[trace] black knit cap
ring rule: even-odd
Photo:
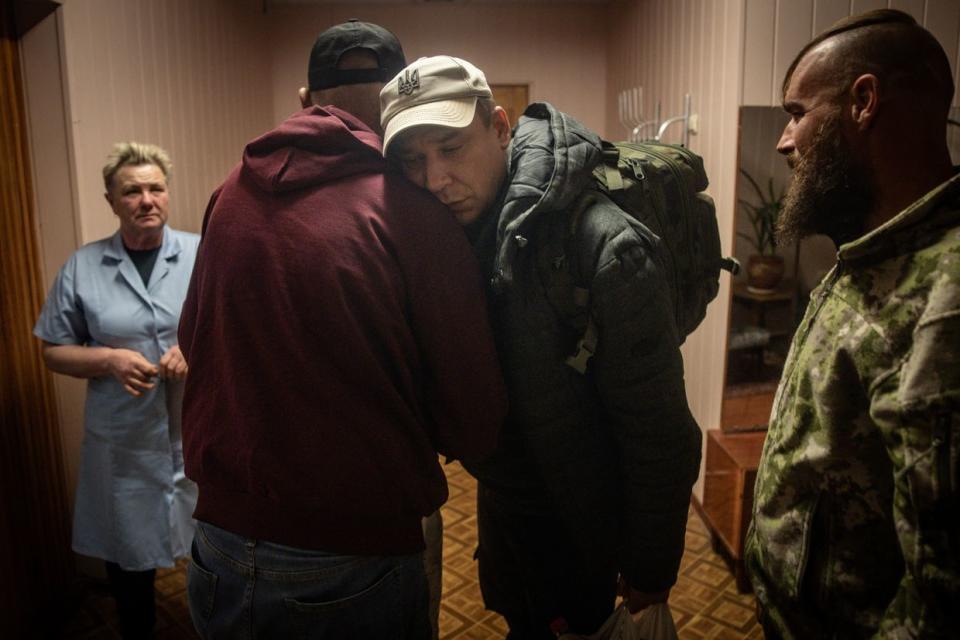
[[[308,73],[309,90],[314,91],[344,85],[372,82],[387,82],[400,72],[406,65],[404,54],[399,41],[393,33],[378,25],[352,19],[344,23],[331,27],[318,36],[313,46],[309,60]],[[379,64],[379,68],[363,69],[337,69],[337,64],[344,53],[356,49],[366,49],[375,54]]]

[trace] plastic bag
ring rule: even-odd
[[[637,626],[625,605],[619,605],[595,634],[589,635],[566,633],[559,636],[559,640],[643,640],[638,633]]]
[[[597,632],[589,636],[569,633],[559,636],[559,640],[677,640],[677,633],[669,607],[666,603],[650,605],[640,613],[635,619],[629,612],[625,605],[619,605]]]
[[[639,638],[646,640],[677,640],[678,636],[671,612],[667,603],[662,603],[649,606],[640,613],[636,619],[635,624]]]

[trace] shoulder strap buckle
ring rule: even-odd
[[[613,191],[624,190],[624,183],[618,165],[620,154],[619,149],[613,144],[606,141],[602,141],[602,158],[604,177],[608,190]]]
[[[587,367],[596,350],[598,339],[598,330],[591,313],[588,319],[587,328],[582,338],[578,341],[576,352],[565,360],[566,364],[582,375],[586,373]]]

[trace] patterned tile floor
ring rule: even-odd
[[[680,639],[710,639],[729,640],[764,637],[754,617],[753,596],[737,594],[733,577],[722,560],[712,549],[706,527],[691,509],[686,537],[686,549],[681,565],[680,576],[669,600]],[[443,509],[445,529],[444,551],[443,592],[440,619],[441,638],[452,640],[500,639],[506,635],[506,627],[501,617],[484,609],[477,581],[476,566],[472,557],[476,544],[475,481],[455,462],[446,468],[451,497]],[[62,637],[74,640],[119,639],[113,602],[102,586],[90,583],[84,586],[66,623]],[[158,571],[157,583],[158,619],[156,638],[167,640],[195,638],[186,602],[185,564],[181,563],[176,569]]]
[[[762,638],[763,634],[754,617],[754,597],[737,593],[732,575],[720,557],[713,551],[707,529],[696,513],[691,508],[679,579],[671,593],[669,602],[681,640]],[[470,640],[504,638],[506,627],[501,617],[484,609],[477,581],[476,566],[472,558],[476,543],[476,517],[475,512],[476,482],[456,463],[445,466],[451,497],[443,508],[444,526],[444,572],[440,622],[441,638]]]

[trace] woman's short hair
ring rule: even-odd
[[[130,141],[115,143],[103,169],[103,176],[105,188],[109,191],[111,187],[114,176],[119,169],[125,166],[137,166],[147,164],[156,165],[161,171],[169,182],[172,166],[169,156],[165,150],[155,145]]]

